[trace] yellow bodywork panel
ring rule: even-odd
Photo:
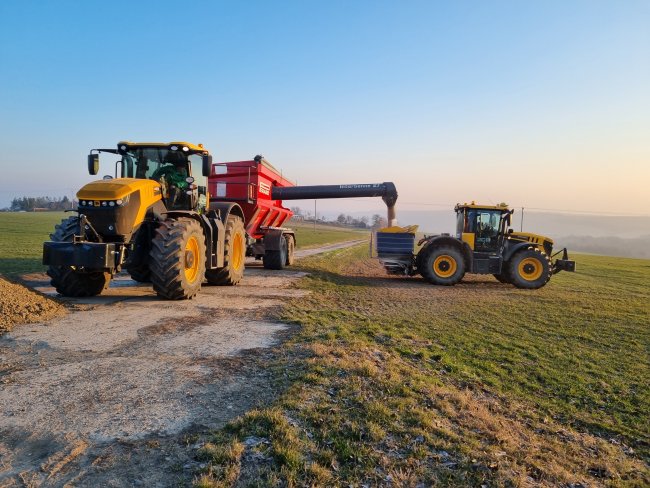
[[[78,200],[89,200],[98,201],[123,199],[136,192],[140,192],[140,207],[137,212],[134,226],[141,224],[149,207],[158,201],[162,199],[160,183],[154,180],[129,178],[117,178],[119,179],[101,180],[94,181],[83,186],[77,193]]]
[[[475,248],[475,233],[462,233],[462,241],[468,244],[473,251]]]
[[[509,234],[508,233],[508,238],[518,240],[530,242],[536,244],[544,245],[542,244],[547,241],[553,244],[553,240],[545,236],[537,234],[532,233],[518,232],[514,232]]]

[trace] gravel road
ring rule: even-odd
[[[149,286],[136,283],[127,276],[119,276],[103,296],[86,299],[68,299],[75,311],[47,323],[22,325],[0,339],[0,486],[175,486],[189,483],[200,465],[190,455],[204,433],[275,397],[270,376],[257,362],[267,349],[279,343],[288,326],[269,320],[272,311],[290,297],[300,297],[304,292],[290,286],[305,274],[294,271],[268,271],[250,260],[242,283],[235,287],[204,287],[195,300],[175,302],[158,300]],[[354,245],[357,241],[297,251],[297,258]],[[55,294],[46,282],[34,278],[27,282],[42,293]]]

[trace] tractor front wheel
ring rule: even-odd
[[[59,294],[69,297],[86,297],[95,296],[101,294],[103,290],[107,288],[110,282],[111,274],[98,270],[87,269],[71,266],[49,266],[47,273],[51,279],[51,283]],[[57,242],[72,242],[75,234],[79,229],[79,221],[78,217],[71,217],[66,219],[62,220],[61,224],[56,225],[54,233],[50,235],[51,240]]]
[[[422,255],[418,259],[419,264],[418,269],[424,278],[432,284],[448,286],[454,285],[461,281],[465,273],[465,264],[463,256],[460,250],[447,246],[440,246],[430,245],[421,250]]]
[[[205,239],[201,225],[196,220],[189,218],[179,218],[162,221],[156,230],[152,243],[149,262],[150,277],[157,295],[163,298],[175,300],[193,298],[199,291],[205,275],[205,268],[206,252]]]
[[[213,285],[235,285],[239,283],[243,277],[245,266],[246,242],[246,234],[243,221],[239,216],[233,215],[229,215],[227,219],[224,240],[224,267],[205,271],[207,282]]]
[[[513,285],[518,288],[529,289],[537,289],[542,287],[550,280],[552,272],[551,261],[547,254],[538,249],[531,247],[518,252],[510,259],[508,266],[508,274]]]

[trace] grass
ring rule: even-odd
[[[548,286],[534,292],[518,290],[487,277],[468,277],[456,288],[433,287],[415,278],[386,277],[375,263],[365,258],[365,245],[300,262],[310,275],[298,285],[313,292],[306,298],[294,300],[277,318],[301,326],[268,367],[274,369],[284,393],[266,409],[251,411],[215,434],[210,445],[217,455],[202,453],[209,464],[197,484],[201,486],[229,486],[235,481],[243,485],[359,485],[530,486],[647,486],[650,482],[650,427],[649,300],[650,261],[578,255],[578,273],[556,275]]]
[[[1,212],[0,217],[0,274],[14,278],[22,274],[44,271],[45,267],[41,264],[43,242],[49,239],[49,235],[61,220],[73,214],[61,212],[37,212],[23,213]],[[362,239],[368,237],[368,232],[318,225],[315,231],[312,225],[299,223],[290,225],[296,232],[298,248],[313,247],[347,240]]]

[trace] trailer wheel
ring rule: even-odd
[[[264,268],[269,269],[276,270],[280,270],[284,268],[287,262],[288,258],[288,244],[286,238],[281,238],[279,242],[280,250],[266,250],[263,259],[263,264]]]
[[[57,292],[63,296],[74,297],[86,297],[95,296],[101,294],[103,290],[107,288],[111,278],[111,274],[98,270],[91,270],[79,268],[71,266],[49,266],[47,272],[51,279],[51,285],[55,287]],[[54,233],[50,235],[51,240],[57,242],[72,242],[74,234],[79,230],[79,219],[76,217],[65,218],[61,223],[56,225]]]
[[[429,245],[421,251],[422,255],[419,260],[420,264],[418,268],[423,277],[432,284],[448,286],[454,285],[461,281],[465,273],[465,264],[462,252],[453,247]]]
[[[290,266],[294,264],[295,260],[295,237],[290,234],[286,234],[285,238],[287,242],[287,249],[286,266]]]
[[[209,284],[216,285],[235,285],[240,282],[243,276],[245,267],[246,241],[246,235],[243,221],[239,216],[233,215],[229,215],[226,222],[224,242],[224,267],[206,271],[206,278]]]
[[[155,232],[150,253],[149,265],[153,287],[159,297],[175,300],[192,298],[199,292],[205,273],[205,237],[201,226],[196,220],[188,218],[180,218],[162,221]]]
[[[527,249],[517,252],[510,260],[508,264],[508,273],[511,279],[511,283],[517,288],[530,289],[538,289],[545,285],[550,279],[552,272],[552,268],[550,260],[547,254],[536,248],[529,247]]]

